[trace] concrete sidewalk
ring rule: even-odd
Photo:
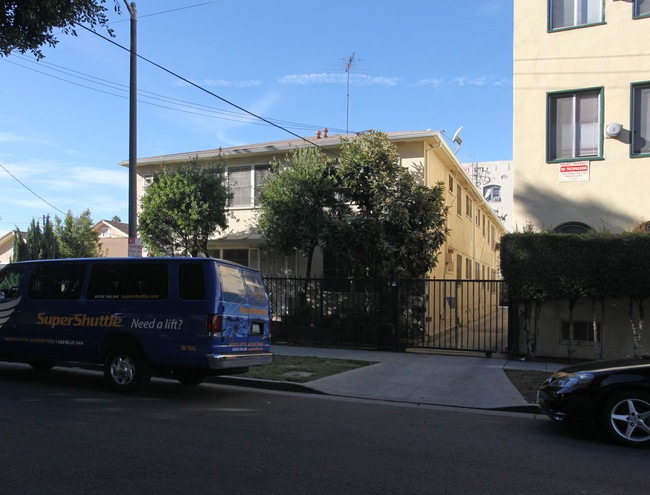
[[[544,371],[550,374],[564,365],[522,361],[495,357],[478,357],[454,355],[411,353],[398,353],[345,349],[301,347],[273,345],[271,350],[278,355],[348,359],[374,362],[375,364],[306,383],[304,386],[316,391],[332,395],[408,403],[462,407],[467,408],[536,411],[536,406],[528,404],[506,376],[505,369],[524,369]]]

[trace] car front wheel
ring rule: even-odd
[[[635,446],[650,445],[650,394],[640,391],[630,391],[615,395],[605,403],[602,416],[602,424],[610,437],[618,443],[629,446]]]

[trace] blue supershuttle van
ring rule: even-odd
[[[273,355],[270,351],[270,307],[264,283],[257,271],[227,261],[205,258],[95,258],[20,262],[5,266],[0,272],[0,360],[25,362],[36,368],[47,369],[59,362],[102,363],[106,381],[113,391],[124,393],[136,391],[148,382],[153,373],[174,377],[185,385],[199,384],[205,376],[246,372],[249,367],[271,363]]]

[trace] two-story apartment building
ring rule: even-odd
[[[521,230],[530,224],[538,230],[553,230],[559,232],[584,232],[590,229],[618,232],[631,229],[650,220],[650,197],[647,193],[647,185],[650,180],[650,30],[650,0],[516,0],[514,6],[514,116],[513,157],[515,170],[514,201],[514,228]]]
[[[402,165],[410,169],[423,184],[433,186],[439,182],[445,183],[450,212],[448,219],[450,234],[438,258],[438,265],[429,276],[442,279],[494,279],[498,277],[498,242],[505,229],[503,224],[487,203],[444,140],[442,134],[436,131],[386,133],[397,147]],[[209,243],[210,254],[215,257],[231,260],[260,270],[266,275],[305,276],[306,259],[300,252],[290,256],[278,256],[264,250],[264,240],[256,230],[256,217],[258,192],[268,174],[272,160],[282,160],[292,148],[309,145],[298,139],[289,140],[137,159],[138,196],[145,194],[145,187],[153,175],[163,167],[180,167],[194,159],[206,162],[220,156],[225,163],[229,188],[234,195],[230,208],[233,217],[229,222],[228,230],[217,235]],[[334,262],[327,253],[317,252],[311,272],[318,277],[332,274]],[[354,136],[324,135],[310,139],[323,148],[334,153],[340,148],[341,138]],[[128,166],[126,161],[120,165]]]

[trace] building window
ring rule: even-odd
[[[251,206],[251,171],[250,167],[232,167],[228,169],[228,186],[230,191],[233,195],[230,206],[236,207],[247,206]]]
[[[632,88],[632,155],[645,155],[650,154],[650,82],[645,84],[635,85]]]
[[[472,277],[472,260],[468,258],[466,258],[466,277],[467,279],[471,279]]]
[[[469,195],[466,195],[466,213],[467,217],[472,218],[472,211],[473,207],[472,200]]]
[[[264,184],[265,180],[269,177],[270,173],[270,169],[269,165],[259,165],[255,166],[254,173],[254,205],[259,207],[259,196]]]
[[[484,238],[486,235],[486,223],[485,214],[483,214],[482,217],[482,234]]]
[[[596,336],[594,336],[593,321],[575,320],[573,322],[573,340],[576,342],[594,342],[594,337],[596,337],[598,342],[600,341],[601,325],[600,321],[596,323]],[[569,321],[562,321],[561,336],[561,341],[569,341]]]
[[[499,202],[501,201],[501,186],[495,185],[489,185],[483,187],[483,194],[486,201],[490,201]]]
[[[650,16],[650,0],[635,0],[634,5],[634,16],[639,17]]]
[[[480,227],[481,223],[481,212],[479,207],[477,207],[476,210],[476,226],[479,227]]]
[[[449,186],[449,190],[453,195],[454,193],[454,179],[452,175],[450,174],[449,173],[448,180]]]
[[[567,160],[591,157],[600,157],[601,153],[602,124],[601,119],[601,89],[574,92],[549,94],[548,101],[548,161]]]
[[[604,19],[603,12],[603,0],[549,0],[549,30],[553,31],[596,24],[603,23]]]
[[[460,185],[457,185],[457,214],[462,217],[462,189]]]
[[[270,175],[269,165],[258,165],[253,167],[247,166],[228,168],[228,185],[230,192],[234,194],[230,204],[231,207],[247,207],[258,206],[258,198],[265,179]]]
[[[248,249],[223,249],[223,259],[229,261],[237,263],[244,266],[249,266],[249,254]]]

